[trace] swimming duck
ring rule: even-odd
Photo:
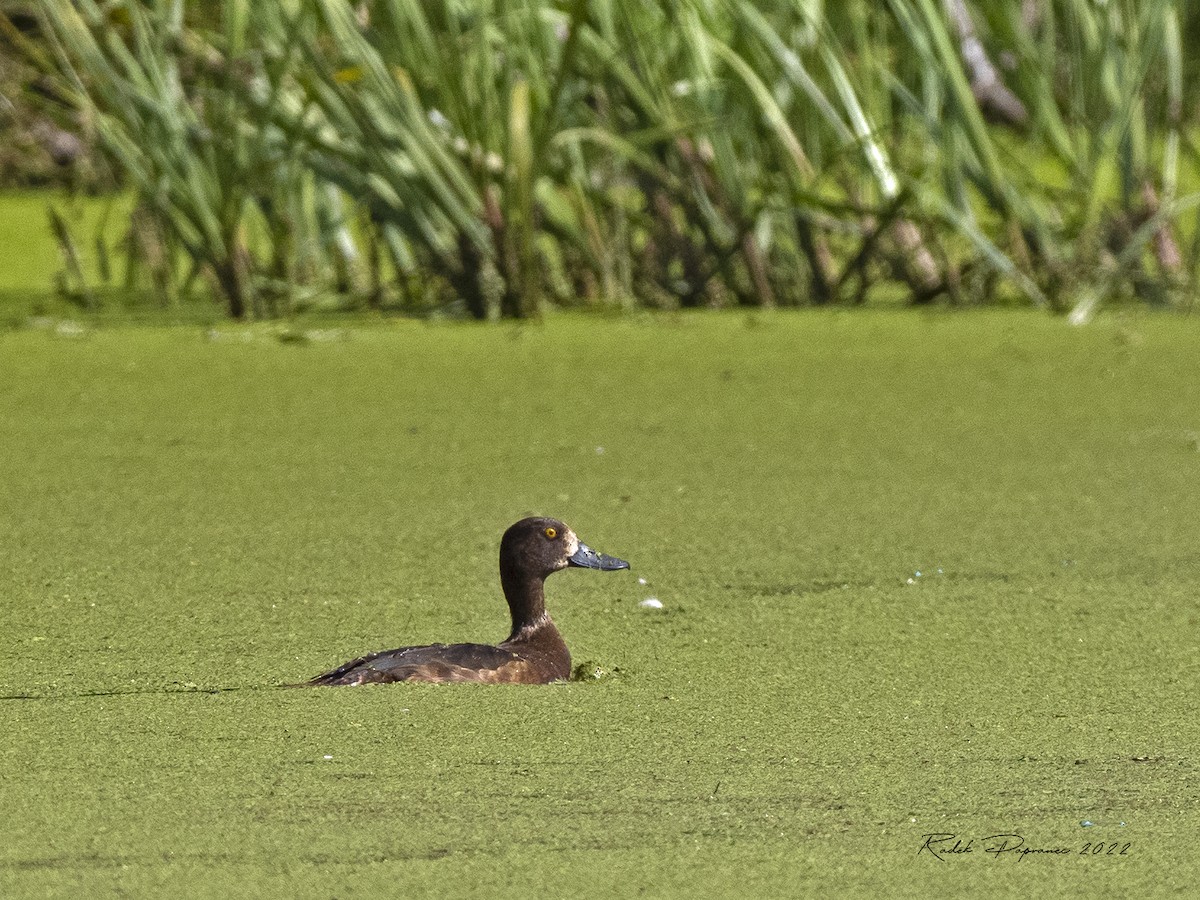
[[[614,571],[629,568],[628,562],[597,552],[584,544],[566,524],[553,518],[533,517],[522,520],[509,527],[502,537],[499,554],[501,583],[512,617],[512,632],[499,646],[464,643],[407,647],[370,654],[350,661],[307,682],[311,686],[355,685],[396,681],[503,683],[539,684],[565,679],[571,675],[570,653],[544,606],[544,579],[552,573],[570,566]]]

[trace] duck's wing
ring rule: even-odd
[[[350,661],[307,682],[311,686],[355,685],[404,681],[432,682],[527,683],[538,679],[532,663],[513,652],[491,645],[475,644],[436,644],[403,648],[371,654]]]

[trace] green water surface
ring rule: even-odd
[[[0,333],[0,897],[444,897],[1185,896],[1199,880],[1200,515],[1200,321],[1175,317],[1102,320],[1083,330],[1037,313],[810,313],[749,318],[737,314],[609,321],[562,317],[524,328],[383,323],[321,330],[284,342],[271,327],[93,329],[49,324]],[[595,682],[538,687],[398,686],[301,690],[278,689],[368,650],[439,640],[499,640],[508,626],[496,574],[496,545],[506,525],[530,512],[564,517],[591,546],[632,561],[631,572],[565,571],[548,582],[548,603],[576,658],[614,673]],[[986,853],[1002,832],[1063,854]],[[971,854],[921,853],[929,834],[956,835]]]

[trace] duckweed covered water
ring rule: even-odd
[[[608,322],[560,318],[522,329],[389,324],[321,334],[337,339],[282,343],[265,328],[8,331],[0,336],[0,896],[781,896],[1150,895],[1183,891],[1200,877],[1193,840],[1200,824],[1197,510],[1200,506],[1200,323],[1171,317],[1104,321],[1081,331],[1036,314],[995,312],[925,318],[910,314],[725,315]],[[368,650],[435,640],[498,640],[506,630],[494,559],[503,528],[533,511],[564,517],[590,545],[632,561],[631,573],[562,572],[548,582],[549,604],[578,661],[612,676],[549,687],[397,686],[317,690],[278,689]]]

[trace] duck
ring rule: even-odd
[[[570,678],[571,656],[563,638],[545,608],[544,581],[550,574],[571,567],[611,571],[631,568],[628,562],[596,551],[582,542],[571,528],[557,518],[529,517],[516,522],[505,531],[500,542],[499,562],[501,585],[510,610],[512,626],[509,636],[497,645],[466,643],[411,646],[364,655],[304,682],[308,686],[346,686],[398,682],[510,684],[545,684]]]

